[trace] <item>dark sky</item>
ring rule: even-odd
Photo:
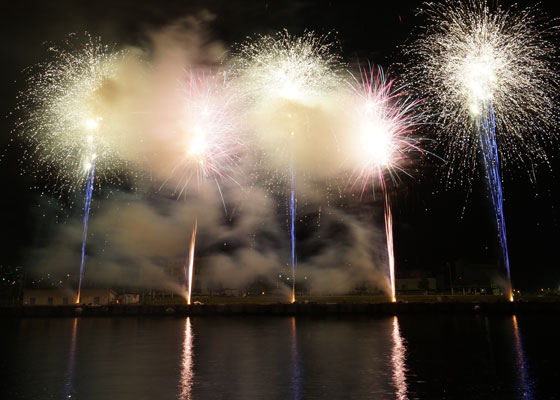
[[[31,178],[20,174],[17,160],[21,152],[17,141],[8,148],[15,119],[9,112],[15,107],[17,91],[23,90],[24,68],[39,62],[47,55],[45,42],[60,43],[68,33],[86,31],[102,37],[105,42],[123,45],[141,45],[146,42],[146,32],[171,23],[179,17],[195,13],[205,7],[217,16],[211,27],[216,38],[229,46],[254,33],[272,33],[286,27],[291,33],[300,33],[306,28],[323,33],[336,30],[346,62],[368,61],[387,67],[398,59],[397,47],[413,36],[413,28],[421,22],[413,13],[420,1],[388,1],[384,2],[251,0],[247,1],[155,1],[135,0],[113,1],[73,1],[41,2],[21,1],[1,5],[0,42],[2,65],[0,108],[6,117],[1,120],[0,148],[5,156],[0,164],[2,241],[0,264],[19,264],[36,231],[38,191],[29,189],[34,183]],[[483,180],[480,176],[467,197],[467,188],[445,189],[428,165],[413,179],[405,179],[394,202],[395,248],[399,268],[417,268],[436,270],[445,262],[462,258],[475,263],[495,263],[499,254],[491,207]],[[537,183],[531,183],[528,175],[504,173],[505,211],[514,286],[523,288],[556,287],[560,286],[560,270],[555,248],[560,237],[558,188],[560,165],[558,148],[549,148],[547,153],[552,156],[552,172],[546,166],[537,170]],[[545,1],[539,6],[552,17],[557,17],[553,1]]]

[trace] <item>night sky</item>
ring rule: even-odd
[[[13,113],[18,92],[24,90],[25,68],[41,61],[47,56],[47,42],[61,43],[68,33],[85,31],[102,37],[105,43],[141,46],[147,42],[147,32],[163,27],[181,17],[206,9],[217,15],[210,28],[215,38],[229,47],[256,33],[267,34],[286,28],[293,34],[301,33],[306,28],[323,34],[334,30],[341,46],[344,60],[351,65],[358,61],[379,64],[386,68],[399,61],[398,46],[413,38],[414,28],[423,22],[413,14],[420,2],[408,1],[369,2],[371,6],[349,1],[164,1],[78,1],[34,2],[20,0],[9,6],[3,5],[0,43],[2,54],[2,94],[0,101],[2,111],[0,149],[4,159],[0,162],[2,235],[0,265],[19,265],[45,221],[50,221],[38,208],[40,191],[29,188],[37,184],[31,177],[20,173],[19,159],[22,151],[14,130],[17,113]],[[417,166],[414,178],[405,178],[394,197],[395,250],[398,270],[423,269],[436,272],[448,261],[463,259],[473,263],[496,263],[500,256],[491,205],[483,178],[479,174],[471,189],[464,187],[445,188],[436,170],[436,160],[425,160]],[[528,174],[509,171],[503,172],[506,223],[514,288],[529,289],[560,286],[560,271],[555,247],[560,237],[559,213],[560,153],[556,146],[546,150],[551,159],[551,170],[542,164],[536,172],[536,182],[531,182]],[[552,0],[539,5],[550,17],[557,17]]]

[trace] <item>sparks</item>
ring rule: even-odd
[[[355,169],[355,182],[362,181],[362,195],[370,181],[373,189],[375,185],[373,181],[378,180],[384,196],[384,214],[391,298],[391,302],[396,302],[395,269],[391,204],[384,173],[388,171],[393,182],[396,182],[397,171],[404,171],[402,164],[410,151],[420,150],[418,140],[411,136],[416,127],[421,121],[421,116],[414,113],[416,105],[420,102],[411,100],[402,89],[394,89],[394,80],[388,80],[380,68],[375,74],[373,67],[362,72],[360,80],[354,78],[351,84],[351,95],[350,115],[352,119],[352,130],[351,134],[353,149],[351,155],[353,163],[357,165]]]
[[[172,180],[177,182],[175,189],[178,196],[185,195],[188,186],[194,177],[198,185],[203,179],[213,179],[217,181],[231,178],[231,174],[237,164],[242,144],[240,133],[239,114],[236,110],[237,95],[223,73],[217,73],[212,75],[199,73],[192,71],[187,75],[185,84],[181,87],[182,101],[182,117],[179,144],[184,150],[171,172],[170,176],[167,181]]]
[[[354,76],[350,83],[351,93],[351,100],[348,106],[350,110],[352,135],[348,135],[351,139],[353,164],[357,165],[355,176],[357,181],[362,181],[362,194],[369,183],[377,179],[382,185],[385,180],[384,173],[388,171],[393,182],[400,172],[405,172],[403,162],[407,159],[410,152],[419,150],[419,140],[411,136],[422,119],[422,115],[415,112],[420,102],[411,99],[402,88],[395,88],[395,80],[387,78],[380,68],[376,72],[372,68],[362,71],[360,80]]]
[[[111,171],[118,171],[123,165],[114,146],[114,133],[105,117],[112,117],[112,102],[115,96],[120,64],[126,56],[126,52],[111,52],[108,46],[102,45],[99,38],[94,38],[85,34],[86,44],[76,49],[70,39],[66,43],[66,48],[50,48],[55,57],[49,62],[39,64],[40,71],[29,78],[29,91],[22,95],[22,107],[26,112],[26,118],[20,122],[21,132],[30,143],[36,175],[47,174],[46,178],[51,181],[50,174],[54,174],[51,190],[55,191],[73,191],[82,186],[85,180],[85,196],[80,271],[77,292],[76,303],[81,302],[81,290],[85,270],[87,233],[94,186],[96,169],[102,169],[104,177],[110,179]]]
[[[102,44],[100,39],[85,34],[85,43],[78,46],[78,37],[71,36],[62,47],[53,47],[49,49],[53,56],[51,60],[37,65],[32,71],[38,70],[28,80],[28,90],[20,96],[21,107],[25,113],[25,118],[18,123],[21,133],[30,144],[30,150],[26,152],[24,159],[32,158],[33,175],[48,179],[53,192],[73,191],[83,186],[89,179],[89,175],[92,168],[92,147],[97,154],[96,169],[102,172],[103,180],[117,180],[120,172],[126,167],[126,163],[119,154],[116,144],[120,133],[113,123],[115,108],[114,102],[119,91],[120,67],[129,53],[122,51],[113,51],[109,46]]]
[[[532,171],[534,162],[539,160],[548,163],[543,144],[554,139],[558,121],[556,107],[558,73],[554,67],[556,50],[552,39],[556,30],[536,8],[506,9],[485,0],[454,1],[448,0],[441,3],[428,3],[419,12],[427,17],[427,24],[417,40],[403,50],[411,61],[407,64],[405,77],[411,84],[411,88],[426,99],[421,106],[426,114],[435,116],[439,123],[435,131],[437,138],[436,145],[446,153],[445,171],[448,183],[458,178],[459,182],[470,181],[480,159],[479,134],[473,131],[473,125],[487,116],[490,104],[495,118],[496,139],[502,164]]]
[[[297,144],[304,140],[306,127],[306,107],[319,104],[336,91],[340,83],[339,73],[340,63],[338,55],[332,51],[333,45],[327,41],[328,36],[319,36],[307,31],[301,36],[292,36],[285,30],[273,36],[260,36],[242,45],[233,65],[233,69],[238,76],[251,108],[261,122],[257,138],[265,153],[271,150],[275,155],[275,159],[281,159],[280,174],[286,176],[290,183],[288,198],[290,242],[291,286],[291,302],[295,303],[296,267],[297,260],[296,249],[296,212],[297,200],[295,184],[296,174]],[[286,164],[289,164],[289,175],[287,171]]]
[[[422,13],[428,17],[427,29],[405,52],[413,60],[408,67],[408,78],[427,99],[423,104],[427,113],[438,116],[438,142],[447,152],[447,178],[452,177],[455,170],[459,169],[461,180],[466,176],[470,180],[478,159],[482,159],[495,214],[495,219],[508,281],[506,297],[512,300],[511,282],[501,180],[501,167],[510,164],[533,171],[534,160],[548,161],[541,143],[552,139],[558,123],[555,102],[558,74],[552,65],[556,50],[551,38],[554,28],[544,20],[536,8],[518,10],[489,5],[486,0],[470,0],[466,2],[447,1],[439,4],[428,3]]]
[[[337,88],[340,82],[338,71],[340,67],[340,58],[333,50],[334,44],[328,41],[330,35],[318,35],[309,31],[300,36],[291,35],[285,30],[272,36],[259,36],[254,39],[243,44],[234,63],[234,68],[241,77],[243,85],[248,96],[256,102],[266,99],[270,101],[276,99],[290,100],[304,103],[320,101],[326,93]]]
[[[177,182],[175,189],[178,197],[186,196],[188,184],[195,177],[198,185],[205,179],[214,179],[221,197],[224,209],[227,215],[227,207],[221,191],[219,180],[231,179],[231,173],[237,165],[241,148],[240,129],[238,114],[235,109],[235,105],[238,98],[226,77],[225,73],[205,74],[190,71],[186,77],[186,81],[181,89],[182,99],[181,109],[182,113],[180,144],[184,150],[166,182],[171,179]],[[187,304],[191,304],[195,244],[197,225],[195,221],[189,253],[188,263],[185,267],[185,281],[187,285]]]

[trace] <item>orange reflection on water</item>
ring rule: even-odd
[[[291,379],[292,387],[292,396],[294,400],[299,400],[301,397],[301,367],[297,341],[296,322],[296,317],[292,315],[291,320],[291,369],[292,375]]]
[[[393,370],[393,381],[396,391],[396,398],[400,400],[404,400],[408,399],[407,393],[408,391],[406,379],[406,349],[405,342],[401,335],[397,316],[394,316],[393,321],[393,328],[392,333],[393,345],[391,358]]]
[[[74,318],[69,353],[68,358],[68,362],[65,377],[65,398],[71,398],[74,391],[73,386],[74,370],[75,358],[76,346],[76,342],[77,328],[78,318]]]
[[[533,399],[533,383],[529,376],[528,365],[526,360],[525,353],[523,348],[522,339],[520,334],[517,320],[516,315],[513,315],[514,341],[515,339],[515,350],[517,361],[519,383],[521,392],[524,399]]]
[[[193,336],[190,318],[187,316],[185,324],[184,340],[183,345],[183,352],[181,366],[180,394],[179,399],[186,400],[191,400],[191,393],[194,375],[193,366]]]

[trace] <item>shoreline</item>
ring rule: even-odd
[[[78,317],[141,316],[173,315],[180,316],[240,316],[244,315],[277,316],[307,315],[312,316],[335,315],[387,315],[431,313],[438,314],[471,313],[469,314],[484,313],[511,314],[520,313],[560,313],[560,301],[546,302],[522,301],[508,302],[440,302],[352,303],[281,303],[262,304],[246,303],[224,304],[196,304],[192,305],[164,304],[153,305],[149,304],[88,306],[82,305],[48,306],[0,306],[0,317]]]

